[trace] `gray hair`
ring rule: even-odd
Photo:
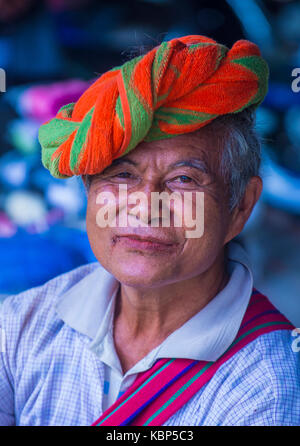
[[[220,173],[229,187],[229,207],[231,212],[237,206],[243,197],[248,183],[251,178],[260,174],[261,154],[261,141],[255,129],[255,111],[253,107],[244,110],[236,114],[229,114],[217,118],[212,122],[222,129],[223,149],[220,164]]]
[[[261,143],[258,135],[255,129],[255,112],[253,108],[247,108],[241,112],[233,114],[228,114],[214,119],[209,125],[215,130],[221,130],[219,133],[223,149],[219,167],[219,172],[229,188],[229,208],[231,212],[239,203],[244,195],[246,187],[251,177],[259,175],[261,159]],[[88,191],[92,179],[92,175],[84,175],[86,191]]]

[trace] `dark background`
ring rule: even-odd
[[[37,133],[40,124],[53,116],[62,105],[76,100],[92,80],[107,70],[157,45],[162,41],[187,34],[204,34],[230,47],[237,39],[246,38],[258,44],[270,67],[270,90],[257,115],[257,128],[263,140],[263,166],[264,192],[241,238],[252,259],[256,286],[269,297],[296,325],[300,327],[300,224],[300,94],[292,91],[292,70],[300,65],[300,1],[250,0],[207,1],[203,0],[148,0],[120,1],[72,0],[0,0],[0,67],[6,72],[6,91],[0,94],[0,295],[4,296],[38,285],[55,276],[94,259],[85,234],[85,213],[86,199],[80,179],[55,180],[41,165]]]

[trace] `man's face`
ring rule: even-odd
[[[222,148],[218,146],[218,137],[208,125],[196,133],[180,135],[173,138],[151,142],[142,142],[129,154],[116,160],[116,164],[111,165],[100,174],[93,177],[88,194],[87,219],[87,232],[91,247],[98,261],[123,284],[135,287],[157,287],[192,278],[208,270],[222,253],[230,225],[230,214],[228,206],[228,189],[219,173],[219,161]],[[170,193],[177,192],[181,197],[184,204],[184,192],[190,192],[194,219],[196,214],[196,192],[204,192],[204,231],[202,236],[197,238],[186,238],[186,230],[192,229],[183,222],[180,228],[174,224],[174,216],[175,208],[171,202],[171,218],[169,227],[162,227],[161,221],[158,227],[152,227],[151,202],[151,192],[164,192]],[[133,192],[141,191],[147,196],[149,204],[148,211],[147,227],[117,227],[109,227],[101,228],[97,223],[97,214],[101,206],[95,202],[100,193],[109,192],[113,193],[116,200],[116,219],[122,207],[118,201],[119,193],[119,184],[126,185],[128,196]],[[128,213],[135,206],[128,204]]]

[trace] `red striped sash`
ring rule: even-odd
[[[286,329],[291,330],[295,328],[273,305],[264,295],[254,289],[239,330],[234,341],[218,360],[214,362],[189,360],[190,359],[160,359],[148,370],[140,374],[130,388],[108,409],[91,425],[96,426],[111,426],[140,425],[157,426],[162,425],[187,402],[209,381],[219,368],[223,364],[242,348],[259,336],[272,331]]]

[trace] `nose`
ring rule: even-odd
[[[151,181],[146,181],[128,196],[128,215],[135,226],[135,220],[139,221],[142,226],[163,227],[180,226],[182,222],[182,207],[183,205],[181,193],[177,192],[168,192],[162,183]]]
[[[158,209],[152,207],[152,200],[153,194],[161,193],[163,190],[163,188],[158,180],[151,179],[153,180],[143,181],[135,190],[130,192],[128,196],[128,214],[131,219],[135,219],[139,220],[143,224],[149,226],[159,226],[159,222],[161,221],[161,204]]]
[[[125,225],[140,226],[152,226],[156,227],[161,226],[162,212],[162,204],[160,200],[153,200],[153,196],[160,194],[164,190],[164,186],[161,183],[158,177],[145,179],[141,181],[134,187],[127,188],[127,186],[122,186],[122,194],[119,187],[119,202],[118,209],[119,219],[121,226]]]

